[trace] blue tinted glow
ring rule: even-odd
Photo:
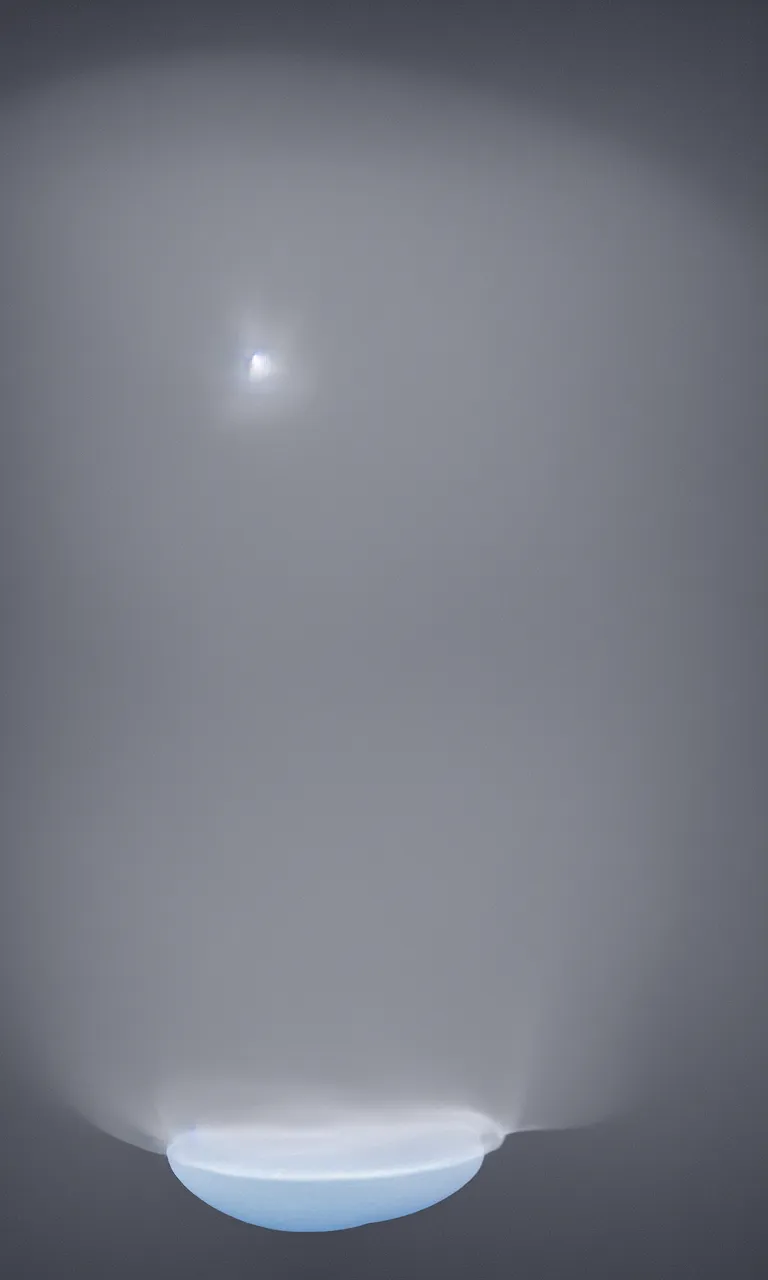
[[[268,352],[261,350],[257,350],[251,356],[249,362],[249,379],[252,383],[259,384],[264,382],[274,374],[275,370],[275,363],[273,358]]]
[[[172,1166],[178,1178],[197,1197],[217,1210],[250,1224],[278,1230],[300,1232],[320,1232],[344,1229],[411,1214],[436,1203],[458,1190],[474,1176],[482,1162],[480,1158],[446,1169],[378,1178],[297,1181],[260,1179],[219,1174],[204,1170]]]
[[[286,1231],[327,1231],[343,1229],[411,1214],[436,1203],[460,1189],[479,1171],[487,1145],[487,1132],[471,1121],[466,1119],[344,1123],[322,1127],[280,1128],[273,1126],[198,1127],[176,1137],[166,1152],[173,1172],[194,1195],[218,1210],[250,1224]]]

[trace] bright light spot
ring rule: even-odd
[[[216,1209],[250,1224],[286,1231],[332,1231],[411,1214],[432,1205],[459,1190],[478,1172],[486,1152],[500,1144],[504,1134],[487,1117],[471,1111],[437,1109],[428,1112],[343,1118],[315,1125],[285,1126],[270,1124],[195,1128],[178,1135],[168,1146],[167,1157],[174,1173],[191,1192]]]
[[[262,383],[269,378],[275,372],[275,364],[273,359],[268,352],[261,350],[257,350],[251,357],[249,363],[249,380],[253,383]]]

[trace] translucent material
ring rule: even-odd
[[[325,1124],[290,1127],[259,1125],[195,1128],[177,1136],[168,1147],[167,1156],[174,1173],[191,1192],[216,1209],[251,1224],[285,1231],[326,1231],[343,1229],[411,1214],[443,1200],[464,1186],[479,1170],[486,1151],[502,1142],[502,1135],[487,1118],[472,1112],[437,1111],[426,1115],[352,1118]]]

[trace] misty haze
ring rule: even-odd
[[[440,80],[313,60],[202,57],[151,61],[23,96],[0,117],[0,147],[9,188],[0,217],[14,314],[3,360],[13,411],[13,546],[24,575],[13,623],[11,717],[16,748],[8,934],[15,1033],[33,1072],[60,1098],[107,1131],[159,1152],[189,1128],[331,1109],[468,1108],[504,1133],[601,1121],[640,1099],[666,1023],[650,994],[695,885],[684,768],[728,703],[728,674],[739,661],[729,629],[744,590],[738,529],[712,514],[750,506],[746,444],[767,384],[758,339],[765,284],[765,247],[666,168],[561,119]]]

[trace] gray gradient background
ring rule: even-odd
[[[221,395],[200,370],[226,366],[227,324],[263,285],[244,277],[253,234],[233,128],[200,177],[186,112],[136,149],[128,131],[109,160],[102,121],[46,123],[25,157],[7,128],[3,138],[3,793],[4,1235],[8,1274],[280,1274],[760,1275],[765,1263],[765,806],[765,370],[764,23],[747,4],[717,11],[623,5],[576,14],[547,5],[509,10],[389,6],[219,13],[124,6],[60,17],[33,7],[10,28],[1,57],[8,110],[23,89],[133,56],[252,43],[433,75],[476,96],[447,139],[443,111],[415,127],[405,92],[374,168],[358,155],[365,120],[327,95],[335,150],[312,179],[282,168],[261,225],[281,229],[267,289],[276,326],[313,380],[269,422],[210,424]],[[158,1089],[190,1070],[195,1098],[225,1071],[279,1094],[318,1080],[374,1096],[469,1101],[513,1124],[571,1124],[607,1113],[599,1126],[513,1136],[460,1197],[412,1220],[321,1240],[274,1238],[216,1216],[176,1186],[161,1160],[92,1130],[54,1103],[44,1074],[118,1127],[149,1125]],[[484,115],[477,92],[501,95],[517,171],[504,171],[505,129]],[[122,217],[121,256],[103,254],[103,228]],[[359,209],[343,202],[356,173]]]

